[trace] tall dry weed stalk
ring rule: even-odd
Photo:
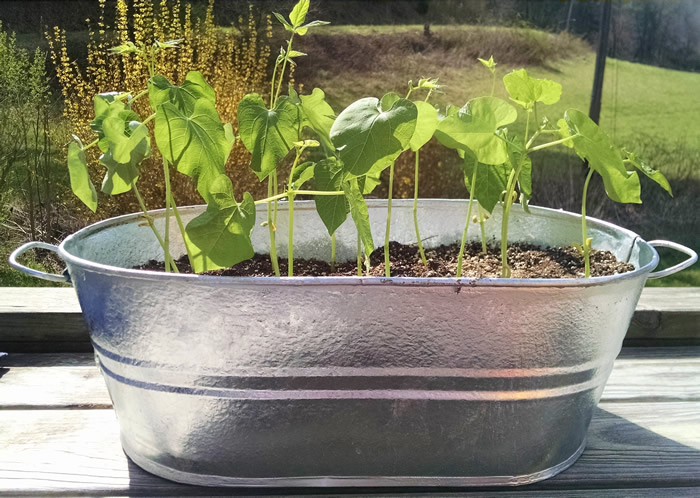
[[[90,130],[90,121],[94,118],[93,95],[108,91],[138,92],[146,87],[148,76],[146,61],[139,57],[112,57],[107,54],[110,47],[128,42],[151,44],[155,40],[163,41],[177,39],[182,40],[178,49],[161,51],[155,71],[179,85],[190,70],[200,71],[217,93],[217,109],[224,121],[233,123],[239,101],[249,92],[265,93],[267,85],[267,70],[270,53],[269,41],[272,35],[272,22],[268,14],[264,26],[258,26],[252,4],[247,19],[241,17],[231,27],[223,29],[214,25],[214,0],[210,1],[203,19],[194,19],[191,4],[173,0],[162,0],[158,3],[151,0],[117,0],[114,27],[106,24],[107,0],[99,0],[100,14],[96,21],[88,19],[89,33],[86,62],[82,64],[69,56],[65,30],[55,27],[46,33],[52,60],[65,102],[64,113],[74,133],[86,142],[92,141],[94,133]],[[154,147],[152,158],[142,166],[139,188],[149,208],[161,207],[164,191],[160,156]],[[261,188],[256,178],[247,166],[249,156],[241,144],[237,143],[227,165],[227,170],[238,190],[255,192]],[[138,206],[132,194],[102,198],[100,218],[137,210]],[[188,179],[176,176],[173,180],[173,190],[179,203],[183,205],[203,202]],[[94,183],[100,184],[104,171],[97,164],[97,150],[91,149],[93,156],[88,158]],[[142,116],[148,116],[152,111],[146,98],[135,102],[134,109]],[[90,212],[81,207],[83,217],[90,219]]]

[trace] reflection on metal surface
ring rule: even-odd
[[[128,216],[90,226],[66,240],[59,249],[68,265],[121,426],[124,449],[138,465],[165,478],[198,484],[264,486],[521,485],[552,476],[572,464],[584,448],[586,431],[648,275],[658,263],[656,251],[633,233],[592,219],[588,226],[596,248],[609,249],[638,268],[629,274],[589,279],[550,280],[365,278],[222,278],[134,271],[127,269],[162,255],[148,227],[139,226],[139,216]],[[511,223],[512,240],[559,245],[578,241],[581,219],[576,215],[533,207],[531,216],[515,209]],[[466,201],[422,200],[419,219],[428,247],[459,240],[466,212]],[[311,203],[297,202],[295,211],[296,257],[328,257],[331,242]],[[405,243],[414,242],[411,201],[396,201],[392,211],[392,239]],[[354,257],[356,238],[350,220],[336,234],[339,259]],[[375,238],[383,240],[385,202],[369,202]],[[284,205],[279,212],[279,252],[284,254]],[[267,230],[256,226],[254,246],[265,248]],[[501,218],[496,212],[487,225],[489,237],[497,235]],[[202,211],[202,207],[181,209],[185,222]],[[184,247],[175,245],[174,254],[184,254]]]

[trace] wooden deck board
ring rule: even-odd
[[[70,288],[0,288],[0,351],[23,352],[61,352],[82,351],[87,352],[91,350],[87,331],[74,290]],[[626,345],[652,345],[689,344],[700,345],[700,288],[645,288],[628,332]]]
[[[129,461],[120,448],[118,425],[101,378],[91,354],[12,354],[0,360],[0,490],[11,495],[104,495],[108,494],[143,495],[281,494],[285,490],[212,488],[191,487],[169,482],[146,473]],[[696,496],[700,494],[700,348],[623,349],[590,427],[586,452],[574,466],[558,476],[534,485],[516,489],[470,490],[476,496],[581,496],[577,490],[587,489],[586,496]],[[301,490],[289,489],[289,493],[345,493],[349,490]],[[454,489],[437,489],[439,496],[458,492]],[[379,491],[351,490],[363,496]],[[420,496],[425,490],[410,490],[413,496]],[[400,490],[386,490],[395,495]]]
[[[202,489],[171,483],[142,471],[127,459],[121,449],[116,418],[111,410],[92,409],[88,410],[0,410],[0,426],[3,430],[0,446],[0,489],[10,494],[32,492],[38,494],[77,493],[99,494],[114,493],[136,494],[177,493],[202,493]],[[523,489],[561,490],[587,488],[644,488],[700,486],[700,402],[679,402],[675,403],[601,403],[591,424],[587,449],[576,464],[560,475]]]

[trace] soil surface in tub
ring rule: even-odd
[[[584,260],[574,247],[562,247],[542,248],[525,244],[512,244],[508,249],[508,258],[513,278],[576,278],[584,276]],[[397,277],[454,277],[456,273],[459,243],[425,250],[428,266],[423,264],[416,246],[390,242],[391,275]],[[481,242],[467,245],[463,263],[463,277],[490,278],[500,277],[501,266],[499,246],[489,246],[486,254],[481,252]],[[294,258],[294,276],[357,276],[356,261],[339,263],[333,272],[327,262],[311,259]],[[256,254],[252,259],[238,264],[231,268],[207,272],[208,275],[225,276],[274,276],[269,255]],[[591,276],[608,276],[635,270],[633,265],[618,261],[611,252],[594,250],[591,255]],[[384,247],[379,247],[371,254],[370,276],[385,276],[384,259]],[[135,269],[164,271],[164,263],[153,260]],[[180,273],[193,273],[186,255],[176,261]],[[287,276],[287,259],[279,258],[281,276]]]

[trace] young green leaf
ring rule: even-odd
[[[262,182],[277,166],[278,162],[285,157],[298,137],[298,127],[299,113],[297,107],[290,102],[288,98],[279,98],[273,110],[268,110],[259,94],[249,94],[242,99],[238,108],[239,131],[241,140],[246,148],[253,155],[250,166]]]
[[[525,146],[521,138],[517,136],[513,137],[505,137],[510,161],[513,168],[520,168],[520,173],[518,179],[518,184],[520,192],[520,201],[522,206],[525,211],[529,212],[528,204],[532,196],[532,163],[531,159],[525,150]]]
[[[344,165],[345,171],[355,176],[363,176],[376,166],[382,168],[386,167],[407,147],[415,129],[418,111],[414,103],[404,99],[397,99],[389,109],[382,107],[378,99],[369,97],[358,100],[345,109],[336,119],[331,129],[331,138]]]
[[[131,111],[125,111],[116,116],[110,116],[105,119],[102,124],[104,136],[103,142],[107,144],[108,150],[115,161],[119,163],[125,164],[132,161],[132,153],[139,145],[143,140],[149,140],[147,127],[136,121],[131,121],[125,122],[125,118],[133,117]]]
[[[433,106],[426,102],[418,101],[413,103],[415,104],[418,112],[415,130],[409,142],[410,150],[417,151],[431,139],[437,128],[438,122],[438,116],[437,111]]]
[[[322,89],[315,88],[310,95],[298,95],[290,86],[289,101],[301,107],[303,118],[302,127],[308,127],[316,134],[324,148],[327,155],[330,155],[336,150],[330,138],[330,132],[335,118],[335,114],[332,108],[325,100],[325,95]]]
[[[124,44],[110,48],[109,51],[112,55],[120,55],[134,53],[139,52],[138,47],[132,42],[130,41]]]
[[[137,181],[139,174],[139,166],[141,162],[151,154],[150,139],[145,127],[140,127],[138,123],[133,122],[129,124],[133,133],[132,137],[141,138],[135,146],[131,149],[129,159],[126,163],[122,163],[116,160],[111,149],[100,156],[99,161],[107,168],[107,172],[103,180],[101,191],[109,195],[117,195],[131,190],[133,183]]]
[[[300,27],[296,28],[295,32],[300,35],[302,35],[302,36],[306,34],[309,28],[321,26],[330,24],[330,22],[317,20],[314,20]]]
[[[174,40],[170,40],[163,42],[161,42],[157,40],[154,42],[156,46],[160,49],[179,48],[180,43],[185,39],[172,39]]]
[[[195,272],[200,273],[206,271],[229,267],[251,258],[255,254],[250,238],[255,223],[256,213],[254,200],[250,194],[246,192],[240,205],[234,198],[233,189],[230,179],[225,175],[219,175],[210,185],[211,201],[207,207],[206,211],[189,222],[186,228],[186,239],[190,252],[191,263]]]
[[[654,169],[641,159],[636,157],[636,155],[628,151],[623,150],[627,157],[626,157],[625,161],[632,165],[667,191],[669,195],[673,196],[671,187],[668,181],[662,173]]]
[[[329,235],[333,235],[337,229],[346,220],[350,207],[348,201],[345,196],[338,195],[336,196],[315,196],[314,199],[317,211],[328,231]],[[329,158],[321,161],[314,167],[314,175],[313,184],[314,190],[325,191],[338,191],[343,190],[343,169],[341,164],[333,158]]]
[[[292,32],[294,32],[294,29],[292,25],[284,18],[284,16],[276,12],[273,12],[273,13],[280,23],[284,26],[285,30]]]
[[[394,92],[389,92],[383,96],[380,101],[380,105],[381,109],[386,110],[391,109],[394,103],[401,99],[401,97],[398,93]]]
[[[435,135],[439,142],[449,148],[467,150],[471,150],[481,163],[497,165],[504,163],[508,157],[505,143],[495,134],[500,128],[514,122],[517,118],[517,112],[515,108],[505,101],[496,97],[480,97],[470,101],[456,113],[453,109],[448,109],[448,114],[438,125]]]
[[[74,193],[91,211],[95,212],[97,207],[97,195],[93,184],[90,179],[86,161],[86,157],[81,142],[75,137],[76,141],[69,144],[67,159],[71,188]]]
[[[113,160],[110,150],[100,156],[99,161],[108,169],[103,180],[101,189],[103,193],[110,195],[117,195],[131,190],[133,184],[138,180],[139,172],[138,167],[134,164],[130,163],[126,164],[121,164]]]
[[[314,178],[315,172],[315,163],[311,161],[307,161],[297,166],[293,172],[291,188],[295,189],[299,189],[308,181]]]
[[[559,135],[561,139],[565,139],[570,137],[571,133],[568,124],[565,119],[559,119],[557,122],[557,126],[559,130]],[[568,141],[562,144],[569,148],[574,148],[573,141]]]
[[[376,168],[372,170],[365,175],[358,178],[358,185],[363,195],[367,195],[371,194],[376,187],[381,184],[381,174],[385,167],[380,168]]]
[[[589,161],[589,166],[601,175],[608,197],[617,202],[624,203],[641,203],[639,178],[636,172],[628,172],[625,167],[619,150],[614,146],[609,138],[587,115],[574,109],[566,110],[565,118],[573,138],[574,149],[581,158]]]
[[[562,92],[562,88],[560,84],[550,80],[542,79],[537,79],[530,77],[525,69],[522,69],[512,72],[504,76],[503,80],[506,88],[512,100],[526,109],[531,109],[537,101],[547,105],[551,105],[559,101]]]
[[[106,118],[113,116],[119,116],[122,112],[123,121],[127,122],[134,119],[138,120],[140,118],[134,113],[128,115],[129,110],[124,101],[127,94],[116,92],[97,94],[94,99],[95,118],[91,121],[90,126],[93,131],[97,133],[99,141],[98,146],[102,152],[106,152],[110,146],[104,139],[103,123]]]
[[[493,73],[495,70],[495,66],[497,65],[494,61],[493,56],[490,56],[488,60],[483,59],[481,58],[477,58],[481,63]]]
[[[155,75],[149,82],[149,98],[152,108],[155,110],[164,103],[169,102],[175,105],[183,114],[191,114],[198,99],[204,99],[215,105],[215,92],[207,83],[200,72],[194,71],[190,71],[182,85],[173,85],[164,77],[160,75]]]
[[[226,159],[231,147],[230,137],[228,138],[213,103],[205,99],[198,99],[191,114],[187,115],[180,111],[174,103],[166,102],[159,106],[156,115],[155,138],[163,157],[171,164],[175,165],[180,172],[197,179],[197,189],[206,201],[210,202],[209,185],[223,172]]]
[[[301,26],[304,24],[309,7],[310,1],[308,0],[299,0],[290,13],[289,18],[293,27],[296,28]]]
[[[361,192],[356,178],[353,178],[343,183],[343,189],[349,205],[351,215],[354,222],[362,243],[365,257],[367,261],[374,250],[374,245],[369,218],[368,208]]]
[[[488,212],[492,212],[507,187],[507,181],[509,172],[509,168],[505,164],[497,165],[488,165],[475,161],[475,156],[470,152],[465,152],[462,166],[464,174],[465,185],[471,194],[472,191],[471,180],[473,177],[475,167],[477,168],[476,175],[476,187],[473,193],[475,199],[479,200],[479,205]]]

